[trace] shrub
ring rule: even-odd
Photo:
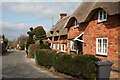
[[[36,51],[36,49],[40,46],[36,44],[31,44],[28,48],[28,57],[30,58],[34,58],[34,54]]]
[[[63,73],[76,77],[89,78],[93,78],[91,79],[95,78],[96,71],[95,62],[99,60],[98,58],[97,58],[93,55],[76,55],[78,56],[74,55],[62,54],[58,53],[58,55],[56,52],[49,49],[39,49],[36,51],[36,55],[38,63],[38,64],[44,66],[48,68],[53,67],[59,72]]]
[[[46,33],[43,27],[41,26],[36,26],[38,27],[34,28],[36,40],[42,40],[46,39]]]
[[[28,57],[30,58],[34,58],[34,53],[35,53],[37,49],[50,49],[50,47],[46,44],[31,44],[28,48]]]
[[[40,44],[38,48],[39,49],[50,49],[50,47],[46,44]]]
[[[56,62],[54,66],[59,72],[62,72],[68,74],[72,76],[78,77],[89,78],[94,78],[95,76],[96,71],[95,73],[96,69],[96,68],[94,63],[99,60],[97,59],[99,58],[94,57],[96,56],[90,55],[82,55],[74,56],[74,57],[70,55],[64,55],[60,56],[58,59],[57,58],[55,62]]]
[[[3,55],[6,51],[7,53],[6,44],[7,43],[2,43],[1,47],[2,45],[2,53]]]
[[[49,49],[38,49],[36,52],[36,58],[38,62],[38,64],[39,64],[48,68],[50,68],[54,63],[53,64],[54,60],[55,56],[54,58],[55,55],[51,53],[56,53],[56,52]]]
[[[20,44],[21,50],[24,50],[25,48],[25,44]]]

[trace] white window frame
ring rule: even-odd
[[[100,10],[98,13],[98,22],[102,22],[107,20],[107,14],[104,10]],[[100,19],[100,16],[102,16],[102,19]],[[102,15],[99,14],[102,12]],[[105,19],[103,18],[106,17]],[[104,12],[105,12],[105,13],[104,14]]]
[[[66,52],[67,44],[66,43],[62,43],[61,46],[61,52]]]
[[[108,38],[96,38],[96,54],[100,55],[104,55],[107,56],[108,52]],[[103,39],[107,39],[106,47],[105,48],[105,43],[103,43]],[[99,44],[98,41],[99,40],[101,40],[101,47],[97,47],[100,46],[97,44]]]
[[[64,51],[63,46],[63,44],[61,44],[61,51],[63,52]]]
[[[53,44],[52,42],[50,45],[50,48],[52,48]]]
[[[59,50],[60,45],[61,44],[57,43],[57,50]]]
[[[72,51],[76,51],[75,46],[75,42],[74,41],[70,41],[70,50]]]
[[[77,20],[75,20],[75,28],[79,27],[79,24]]]
[[[56,45],[57,44],[53,43],[53,49],[56,49]]]

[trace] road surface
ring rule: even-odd
[[[26,58],[26,56],[25,52],[21,51],[9,51],[9,53],[5,55],[2,56],[2,77],[5,78],[60,78],[56,76],[51,73],[52,72],[46,71],[44,70],[37,67],[35,67],[37,66],[32,64],[34,63],[31,63],[30,59]]]

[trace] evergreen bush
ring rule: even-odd
[[[25,44],[20,44],[21,50],[24,50],[25,48]]]
[[[36,51],[36,49],[40,46],[37,44],[30,44],[30,46],[28,48],[28,57],[30,58],[34,58],[34,54]]]
[[[50,49],[50,47],[46,44],[30,44],[30,46],[28,48],[28,57],[30,58],[34,58],[34,55],[37,49]]]
[[[36,52],[36,58],[38,62],[38,64],[44,66],[48,68],[52,67],[54,63],[52,62],[54,62],[55,54],[56,52],[49,49],[38,49]]]
[[[50,49],[49,45],[45,44],[40,44],[38,48],[39,49]]]
[[[57,54],[56,52],[49,49],[38,49],[36,52],[36,58],[38,62],[38,64],[44,66],[48,68],[53,67],[59,72],[64,73],[75,77],[79,77],[77,78],[81,77],[86,79],[89,78],[89,80],[90,80],[91,77],[91,79],[95,78],[96,72],[95,62],[99,60],[98,58],[97,58],[93,55],[79,55],[75,56],[66,54],[59,54],[61,53]]]
[[[35,33],[36,40],[42,40],[46,39],[46,33],[43,27],[42,26],[38,26],[33,30],[35,30],[34,34]]]

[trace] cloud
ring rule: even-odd
[[[54,16],[54,17],[58,17],[58,16],[61,12],[65,12],[69,14],[69,16],[80,3],[76,3],[64,2],[51,2],[53,3],[47,2],[41,2],[35,3],[37,2],[33,3],[29,2],[28,3],[24,3],[20,2],[22,3],[4,3],[3,6],[3,10],[16,12],[19,13],[26,15],[24,14],[29,15],[36,16],[42,19]]]
[[[69,15],[72,14],[72,13],[80,3],[62,2],[36,2],[38,3],[34,2],[14,2],[10,3],[4,2],[2,5],[2,13],[3,13],[2,17],[4,21],[0,22],[1,25],[2,23],[2,27],[3,33],[4,34],[11,40],[18,37],[22,34],[26,34],[26,33],[28,30],[30,26],[34,26],[35,27],[39,25],[42,25],[46,31],[47,33],[50,29],[52,24],[51,24],[52,22],[51,17],[54,17],[54,25],[59,19],[59,15],[61,12],[65,12]]]
[[[83,2],[81,1],[90,2],[97,2],[95,1],[100,2],[119,2],[120,0],[1,0],[1,2]]]
[[[10,28],[8,29],[12,28],[19,29],[24,29],[27,25],[23,23],[19,24],[13,24],[6,22],[0,22],[1,25],[2,23],[3,28]]]
[[[8,39],[12,40],[18,37],[23,34],[24,35],[26,35],[26,33],[31,25],[32,27],[33,25],[22,23],[17,24],[13,24],[8,22],[0,22],[0,25],[2,25],[2,35],[3,33],[6,37],[7,36]]]
[[[0,27],[1,31],[2,29],[2,34],[3,34],[10,40],[16,39],[21,35],[27,35],[27,31],[28,32],[30,27],[36,28],[35,27],[37,26],[34,25],[22,23],[15,23],[17,24],[6,22],[0,22],[0,25],[2,25],[2,27]],[[48,32],[50,28],[50,26],[47,26],[43,28],[46,30],[44,31]]]
[[[48,13],[50,15],[54,15],[57,13],[53,11],[57,9],[53,8],[50,8],[46,7],[43,5],[29,5],[23,4],[21,5],[15,5],[10,7],[10,10],[20,13],[32,15],[36,15],[42,17],[42,15],[46,15],[47,17]]]
[[[1,0],[1,2],[80,2],[84,0],[82,0]]]

